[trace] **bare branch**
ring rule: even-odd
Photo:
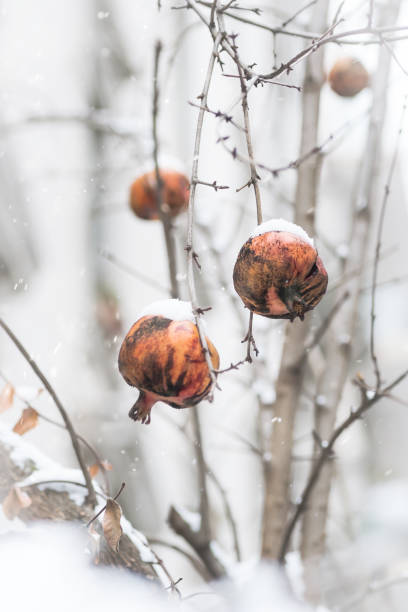
[[[337,313],[345,302],[350,296],[349,292],[346,290],[334,304],[332,308],[315,333],[312,339],[309,340],[305,346],[305,350],[309,351],[317,345],[331,324]]]
[[[371,297],[370,326],[370,354],[374,369],[376,380],[376,389],[379,389],[381,384],[381,377],[375,347],[375,318],[376,320],[375,306],[377,283],[378,270],[381,246],[381,240],[383,229],[385,214],[396,164],[398,154],[400,139],[406,108],[406,100],[404,102],[401,119],[396,141],[395,148],[391,162],[385,187],[381,206],[377,237],[373,270]]]
[[[116,266],[123,271],[129,274],[135,278],[149,285],[157,290],[162,293],[169,294],[170,292],[169,288],[163,286],[150,277],[128,265],[127,263],[123,262],[110,252],[105,249],[98,249],[98,254]]]
[[[374,395],[370,400],[367,396],[367,393],[362,394],[362,399],[358,408],[351,411],[349,416],[334,430],[329,440],[323,440],[319,447],[319,456],[315,462],[301,497],[301,501],[297,505],[294,513],[286,529],[279,554],[279,560],[282,564],[285,558],[293,531],[301,515],[306,510],[309,499],[314,488],[317,482],[323,467],[333,454],[333,448],[337,440],[351,425],[362,417],[364,413],[390,392],[394,388],[402,382],[408,375],[408,370],[397,377],[394,381],[384,388],[377,391],[373,391]],[[357,380],[354,382],[359,385],[361,383]]]
[[[249,160],[250,174],[250,184],[252,184],[254,191],[257,215],[257,221],[258,225],[262,223],[263,217],[262,212],[262,208],[258,178],[259,180],[254,160],[254,156],[248,108],[248,92],[238,53],[238,48],[235,39],[230,36],[232,40],[232,47],[238,72],[240,82],[242,98],[242,105],[244,120],[246,141]],[[225,25],[222,17],[220,15],[219,20],[220,26],[225,32]],[[252,329],[252,314],[251,312],[250,325]],[[250,360],[250,354],[248,354],[248,360]]]
[[[155,47],[154,64],[153,87],[152,120],[152,133],[154,146],[153,153],[156,183],[156,204],[158,213],[162,224],[165,240],[169,270],[169,275],[171,287],[170,296],[175,299],[178,295],[178,289],[176,267],[176,248],[170,215],[164,208],[163,195],[163,182],[160,173],[158,158],[159,154],[159,145],[158,140],[157,127],[159,108],[159,95],[158,78],[159,64],[162,47],[161,41],[157,41]]]
[[[190,298],[197,328],[211,379],[212,385],[216,386],[216,376],[214,372],[205,336],[203,332],[199,316],[197,313],[199,308],[197,295],[194,278],[194,261],[197,256],[193,248],[193,236],[195,199],[198,176],[198,166],[202,131],[205,109],[207,106],[207,99],[215,62],[219,45],[221,41],[222,35],[218,32],[215,37],[203,89],[200,98],[203,108],[200,109],[198,116],[193,157],[193,162],[190,186],[190,193],[188,211],[188,223],[186,248],[187,256],[187,280]]]
[[[298,10],[290,17],[283,22],[282,21],[281,28],[286,28],[286,26],[294,20],[302,13],[315,4],[316,4],[317,0],[311,0]]]
[[[28,363],[34,372],[41,381],[54,402],[62,417],[71,440],[73,448],[83,475],[88,491],[87,502],[92,506],[96,506],[96,496],[91,477],[84,461],[79,443],[78,437],[75,431],[69,416],[58,397],[55,391],[48,380],[42,372],[33,358],[29,354],[26,349],[4,321],[1,317],[0,320],[0,325],[12,341]]]
[[[208,571],[199,558],[195,556],[186,550],[172,543],[156,538],[152,538],[148,538],[149,543],[154,545],[161,546],[168,548],[180,553],[187,558],[194,568],[201,576],[204,580],[208,582],[211,580],[211,576]]]
[[[241,555],[238,532],[237,525],[234,518],[231,507],[226,490],[223,487],[220,481],[213,471],[209,469],[207,464],[207,473],[209,477],[213,482],[217,488],[219,492],[223,502],[225,515],[231,529],[236,559],[239,563],[241,560]]]

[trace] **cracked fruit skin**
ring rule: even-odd
[[[328,81],[332,90],[339,95],[343,97],[353,97],[359,93],[369,85],[370,78],[368,72],[360,61],[351,57],[343,57],[336,61],[328,75]]]
[[[207,365],[195,324],[189,320],[178,321],[157,315],[142,316],[131,328],[122,343],[119,354],[119,370],[126,382],[130,385],[138,388],[140,392],[139,398],[129,412],[129,416],[134,420],[149,424],[151,407],[158,401],[162,401],[175,408],[186,408],[196,405],[210,393],[212,384]],[[219,355],[211,341],[206,338],[214,370],[219,368]]]
[[[270,318],[283,318],[293,320],[298,316],[302,321],[305,313],[317,305],[326,291],[328,280],[327,272],[315,248],[301,237],[286,231],[270,231],[247,240],[239,252],[233,274],[234,287],[246,307],[255,313]]]
[[[134,213],[140,218],[147,220],[155,220],[160,219],[157,206],[157,189],[156,174],[154,170],[142,175],[133,182],[130,189],[130,206]],[[170,217],[175,217],[187,208],[189,199],[189,180],[182,174],[178,172],[169,170],[160,170],[160,176],[163,182],[162,193],[162,198],[163,206]]]

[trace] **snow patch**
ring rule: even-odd
[[[199,532],[201,525],[201,517],[200,513],[191,511],[179,506],[175,505],[175,509],[189,526],[193,532]]]
[[[67,480],[85,484],[83,475],[81,470],[66,468],[55,462],[46,456],[31,444],[27,442],[20,436],[0,425],[0,442],[4,444],[9,450],[11,460],[18,467],[26,473],[31,472],[26,478],[15,484],[20,487],[34,484],[43,481]],[[87,488],[67,483],[52,482],[48,484],[40,485],[40,491],[46,488],[58,491],[63,491],[67,492],[71,500],[78,505],[82,505],[87,494]],[[95,490],[100,491],[98,485],[94,482]]]
[[[287,571],[291,585],[296,596],[301,600],[304,596],[305,588],[303,576],[304,574],[304,570],[302,560],[299,551],[293,551],[288,553],[285,558]]]
[[[2,506],[0,506],[0,536],[5,534],[24,531],[27,527],[19,518],[15,517],[14,519],[10,520],[6,517],[3,511]]]
[[[157,301],[149,305],[139,313],[138,319],[144,316],[151,315],[162,316],[172,320],[181,321],[188,320],[194,322],[194,315],[193,315],[191,302],[179,300],[180,299],[169,299]]]
[[[4,425],[0,424],[0,442],[10,449],[10,456],[13,462],[16,466],[25,471],[32,466],[32,469],[40,469],[55,468],[59,465],[53,461],[32,445],[24,440],[22,437],[6,428]],[[59,466],[61,472],[62,468]]]
[[[68,493],[69,498],[77,505],[80,506],[84,503],[88,492],[87,488],[65,482],[55,482],[59,480],[68,480],[82,484],[85,484],[83,475],[81,471],[77,469],[72,469],[64,468],[60,465],[56,465],[51,468],[35,470],[32,474],[22,481],[18,483],[19,488],[30,485],[36,485],[40,482],[44,482],[44,484],[39,484],[38,489],[42,491],[48,489],[55,491]]]
[[[157,587],[158,585],[130,572],[120,571],[115,567],[92,566],[85,548],[90,545],[87,531],[79,526],[54,524],[48,521],[28,528],[23,534],[11,534],[1,542],[0,569],[1,575],[8,578],[2,582],[2,602],[10,603],[9,609],[49,612],[54,612],[57,608],[61,612],[68,612],[76,610],[87,610],[133,612],[138,609],[147,612],[180,612],[180,606],[169,599],[169,593]],[[194,610],[186,603],[182,610],[190,611]],[[67,589],[67,584],[75,586]]]
[[[237,565],[235,561],[232,561],[230,557],[225,553],[216,541],[212,540],[210,543],[210,548],[214,556],[224,567],[227,571],[228,574],[233,574],[235,566]]]
[[[269,220],[257,226],[251,233],[249,237],[253,238],[268,232],[286,232],[291,233],[301,238],[307,242],[314,247],[314,242],[303,228],[293,223],[281,218]]]
[[[219,612],[229,610],[236,612],[312,612],[312,607],[300,601],[292,589],[290,583],[284,573],[277,565],[270,563],[252,564],[242,563],[236,565],[232,581],[222,580],[214,585],[214,591],[225,599],[222,606],[214,606],[210,609]]]
[[[138,550],[142,561],[146,563],[157,563],[157,558],[151,549],[146,538],[142,533],[135,529],[127,519],[122,515],[121,520],[121,526],[123,530],[123,533],[127,535]]]

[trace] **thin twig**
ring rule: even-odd
[[[239,76],[242,98],[242,107],[244,120],[246,141],[249,160],[250,174],[251,178],[250,181],[253,186],[256,204],[257,218],[257,224],[259,225],[263,222],[262,208],[259,185],[258,181],[259,177],[257,173],[254,157],[249,115],[248,108],[248,92],[238,53],[238,48],[236,45],[236,39],[232,38],[232,48],[234,52],[236,64]],[[223,19],[220,16],[219,21],[221,27],[225,28]]]
[[[208,105],[204,106],[203,104],[197,104],[193,102],[189,101],[188,104],[193,107],[197,108],[215,116],[215,117],[220,119],[226,123],[233,125],[237,129],[245,133],[245,128],[240,125],[236,122],[234,120],[232,116],[219,110],[215,111],[209,108]],[[223,76],[229,76],[224,74]]]
[[[281,28],[286,28],[287,25],[294,20],[303,12],[315,4],[316,4],[317,0],[312,0],[295,12],[292,16],[287,19],[281,24]]]
[[[43,485],[56,483],[63,484],[68,484],[77,486],[87,488],[86,484],[75,481],[60,479],[53,479],[51,480],[46,480],[35,482],[24,485],[19,484],[18,486],[21,488],[28,488],[36,486],[41,486]],[[107,496],[100,492],[95,490],[95,494],[107,499]]]
[[[71,440],[73,448],[85,480],[88,491],[87,502],[92,506],[96,506],[96,496],[91,477],[88,470],[82,455],[78,437],[75,431],[69,416],[58,397],[50,382],[42,372],[33,358],[29,354],[26,349],[4,321],[1,317],[0,320],[0,325],[26,360],[34,372],[41,381],[54,402],[62,417]]]
[[[16,388],[4,374],[1,370],[0,372],[0,377],[7,383],[13,386],[15,396],[27,406],[27,407],[34,408],[39,418],[59,428],[63,429],[67,429],[65,425],[54,420],[44,415],[34,406],[17,392]],[[109,482],[106,469],[102,461],[97,452],[89,442],[83,437],[77,433],[78,439],[86,446],[93,456],[98,466],[101,471],[104,481],[104,486],[105,492],[108,496],[110,494],[109,489]],[[85,483],[83,486],[86,487]]]
[[[127,263],[123,262],[110,252],[105,249],[98,249],[98,254],[102,256],[102,257],[116,266],[123,271],[129,274],[135,278],[145,283],[156,289],[162,293],[169,294],[171,289],[160,284],[150,277],[128,265]]]
[[[209,542],[211,539],[210,512],[206,476],[206,463],[204,457],[201,430],[198,412],[197,408],[195,406],[192,411],[192,419],[194,435],[194,443],[197,466],[198,478],[198,484],[200,500],[200,513],[201,519],[200,530],[200,534],[204,541]]]
[[[159,155],[159,148],[157,128],[159,109],[159,97],[158,76],[160,57],[162,49],[161,41],[157,41],[155,47],[154,64],[153,87],[152,118],[153,154],[156,183],[156,205],[159,216],[162,223],[165,240],[169,270],[169,275],[171,287],[170,296],[175,299],[178,295],[178,289],[176,267],[176,248],[170,215],[164,208],[163,195],[163,181],[160,174],[159,163],[158,159]]]
[[[235,520],[234,516],[232,512],[231,504],[229,502],[227,493],[220,481],[213,471],[209,467],[206,463],[207,474],[217,488],[224,504],[224,508],[225,516],[231,528],[232,539],[234,544],[235,557],[238,562],[241,561],[241,549],[239,543],[238,529]]]
[[[196,191],[198,176],[198,167],[202,130],[209,89],[214,68],[215,60],[222,35],[219,31],[215,37],[204,85],[200,98],[202,106],[198,115],[193,158],[193,162],[190,186],[190,191],[188,211],[188,224],[186,250],[187,254],[187,279],[190,298],[197,328],[203,350],[211,379],[212,386],[216,386],[216,376],[214,372],[209,351],[198,313],[199,308],[194,278],[194,263],[197,257],[193,247],[194,208]]]
[[[86,525],[87,529],[106,509],[107,505],[105,504],[102,509],[95,514],[88,522]],[[125,482],[122,482],[120,487],[118,491],[114,497],[112,498],[114,502],[119,497],[123,490],[125,486]]]
[[[405,75],[408,76],[408,72],[406,68],[402,65],[389,41],[386,40],[384,36],[380,35],[380,38],[382,42],[387,49],[394,60],[395,62]]]
[[[305,346],[305,350],[309,351],[317,345],[331,324],[334,318],[344,303],[350,296],[349,292],[345,291],[335,303],[324,320],[322,322],[314,334],[314,336],[309,340]]]
[[[164,563],[162,559],[151,549],[151,551],[154,555],[156,560],[155,563],[161,567],[169,581],[170,585],[166,588],[172,592],[177,594],[180,600],[182,596],[180,591],[177,587],[177,583],[181,582],[182,578],[178,578],[177,580],[174,580],[171,575]]]
[[[149,543],[154,545],[161,546],[168,548],[180,553],[188,559],[194,568],[201,576],[204,580],[209,582],[211,580],[211,576],[199,557],[195,556],[186,550],[175,544],[156,538],[148,538]]]
[[[395,145],[395,148],[391,162],[386,183],[384,189],[383,199],[381,205],[375,252],[375,257],[373,269],[371,296],[370,327],[370,354],[376,379],[376,389],[379,389],[381,384],[381,377],[375,347],[375,322],[376,316],[375,312],[378,269],[379,265],[381,246],[381,241],[384,223],[385,214],[390,192],[391,183],[394,175],[399,148],[400,139],[403,127],[403,123],[406,109],[406,101],[404,101],[399,128]]]
[[[215,179],[212,183],[211,183],[199,180],[196,180],[196,184],[198,184],[210,187],[214,189],[215,191],[229,189],[229,186],[223,185],[218,185]]]
[[[386,395],[408,376],[408,370],[406,370],[391,383],[382,389],[374,391],[374,396],[369,399],[366,392],[362,393],[362,397],[360,405],[357,409],[351,411],[349,415],[333,432],[329,439],[323,443],[319,445],[319,455],[309,476],[308,481],[301,496],[301,501],[297,504],[296,509],[285,531],[279,555],[279,561],[283,563],[287,552],[293,531],[300,517],[306,508],[311,494],[318,479],[321,471],[325,463],[330,459],[333,454],[333,448],[336,441],[351,425],[362,417],[364,413]],[[355,383],[360,386],[360,380],[356,380]]]

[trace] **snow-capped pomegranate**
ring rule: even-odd
[[[209,394],[212,386],[211,379],[192,313],[190,303],[173,299],[154,303],[144,311],[126,335],[119,352],[119,370],[127,383],[138,388],[140,392],[139,398],[129,412],[129,416],[136,421],[149,424],[151,407],[158,401],[162,401],[175,408],[186,408],[196,405]],[[219,355],[211,341],[206,338],[214,370],[219,367]]]
[[[152,220],[160,219],[157,206],[157,183],[155,169],[142,175],[132,183],[130,191],[130,207],[137,216],[143,219]],[[162,203],[169,215],[173,217],[177,215],[187,208],[189,199],[189,181],[185,175],[177,171],[163,169],[159,172],[163,183],[161,198]]]
[[[360,61],[352,57],[342,57],[336,61],[329,73],[328,77],[328,81],[332,90],[339,95],[343,97],[353,97],[359,93],[368,86],[370,78],[366,69]]]
[[[316,306],[326,291],[328,279],[327,273],[312,241],[301,227],[281,219],[275,219],[259,225],[242,247],[238,255],[233,274],[234,286],[246,307],[255,313],[270,318],[287,318],[292,320],[298,317],[303,320],[305,313]]]

